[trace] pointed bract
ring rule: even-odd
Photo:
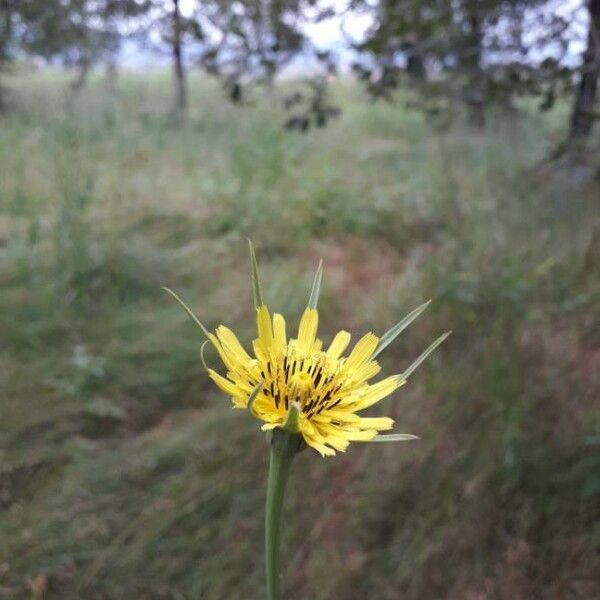
[[[206,337],[210,339],[210,334],[206,328],[193,312],[177,294],[172,290],[168,287],[162,286],[162,289],[171,295],[184,309],[192,319],[201,329]]]
[[[250,394],[248,398],[247,405],[248,410],[254,414],[253,405],[256,399],[264,384],[262,379],[254,388]]]
[[[260,308],[264,304],[261,291],[259,278],[258,273],[258,269],[256,256],[252,241],[248,238],[250,256],[251,266],[251,274],[252,278],[253,290],[254,304],[256,309]]]
[[[411,365],[402,373],[402,378],[407,379],[432,352],[453,332],[450,331],[443,334],[432,343]]]
[[[299,419],[301,412],[301,408],[299,402],[293,402],[290,407],[288,411],[286,420],[282,427],[286,432],[294,434],[298,433],[298,427]]]
[[[210,340],[205,340],[202,345],[200,351],[200,353],[201,361],[206,371],[210,370],[209,369],[204,356],[204,353],[206,345],[210,343]]]
[[[411,434],[379,434],[370,441],[375,442],[392,442],[405,441],[416,440],[420,439],[419,437]]]
[[[389,345],[394,341],[396,337],[424,312],[431,302],[431,300],[429,300],[412,311],[400,321],[386,332],[382,336],[372,358],[377,356]]]
[[[315,274],[308,303],[308,308],[315,309],[317,308],[321,285],[322,281],[323,269],[323,264],[321,259]]]

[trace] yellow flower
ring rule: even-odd
[[[271,315],[261,296],[254,253],[251,246],[251,253],[258,336],[253,342],[253,355],[248,354],[232,330],[221,324],[212,335],[206,329],[177,295],[166,288],[182,305],[201,328],[218,353],[227,370],[225,377],[212,369],[207,369],[210,376],[220,389],[231,397],[234,408],[248,409],[263,422],[262,430],[282,428],[301,434],[305,442],[324,456],[335,455],[336,451],[345,451],[351,441],[395,441],[418,439],[412,434],[380,435],[381,431],[390,430],[395,422],[389,417],[365,417],[357,414],[388,396],[405,383],[408,377],[425,358],[447,337],[448,333],[439,338],[402,374],[390,376],[374,383],[369,382],[382,370],[375,357],[405,328],[425,310],[429,302],[418,307],[381,337],[368,333],[359,340],[347,356],[343,356],[352,336],[346,331],[339,331],[326,350],[317,335],[318,321],[317,301],[323,269],[318,269],[308,306],[301,317],[296,338],[287,338],[285,317],[277,313]]]
[[[341,357],[350,342],[350,334],[344,330],[339,332],[325,351],[317,337],[318,313],[316,309],[307,308],[301,318],[296,338],[287,339],[285,318],[277,313],[272,316],[264,305],[257,309],[258,337],[253,341],[254,357],[250,356],[244,349],[233,332],[221,325],[209,339],[217,350],[228,371],[226,378],[209,368],[209,375],[224,392],[231,397],[235,408],[247,408],[249,398],[255,388],[260,386],[250,409],[264,423],[262,430],[284,427],[290,408],[294,403],[299,412],[297,428],[307,444],[324,455],[334,455],[336,450],[343,452],[351,441],[372,441],[379,431],[392,429],[394,421],[388,417],[361,417],[357,413],[392,393],[406,381],[401,375],[392,376],[372,385],[367,382],[381,371],[380,365],[372,358],[380,338],[370,333],[361,338],[347,357]]]

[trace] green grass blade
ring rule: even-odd
[[[201,329],[207,338],[208,338],[210,334],[206,328],[196,316],[193,312],[185,303],[174,291],[167,287],[163,286],[162,285],[162,289],[171,295],[184,309],[192,319]]]
[[[252,241],[248,239],[250,255],[253,292],[255,308],[257,309],[264,304],[261,291],[259,278],[258,273],[258,269],[256,256],[254,248]]]
[[[308,303],[308,308],[315,309],[317,308],[321,285],[322,281],[323,269],[323,264],[321,259],[315,274],[310,295]]]
[[[392,442],[405,441],[416,440],[420,439],[419,437],[411,434],[379,434],[374,438],[373,438],[372,442]]]
[[[452,332],[450,331],[445,333],[435,340],[402,374],[401,377],[406,380],[418,367]]]
[[[432,300],[429,300],[412,311],[399,322],[383,334],[375,351],[371,358],[373,359],[377,356],[389,345],[394,341],[396,337],[416,319],[428,307]]]

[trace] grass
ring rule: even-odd
[[[399,373],[441,330],[454,329],[454,335],[379,412],[395,415],[400,430],[418,433],[423,441],[405,446],[355,446],[332,461],[304,453],[295,466],[287,510],[295,517],[286,537],[287,599],[590,598],[597,594],[598,482],[597,442],[599,261],[598,181],[564,169],[535,167],[562,135],[559,117],[528,112],[494,117],[485,135],[457,125],[440,132],[405,107],[368,103],[359,89],[339,83],[333,91],[345,114],[327,129],[296,136],[281,129],[286,116],[272,98],[258,98],[245,108],[229,106],[209,82],[192,78],[190,122],[178,129],[169,115],[170,83],[163,75],[126,75],[113,95],[99,77],[76,99],[66,95],[61,75],[45,73],[11,78],[13,109],[0,120],[0,388],[0,598],[211,599],[263,597],[262,527],[267,451],[255,421],[232,410],[200,369],[200,334],[159,286],[175,288],[210,327],[223,321],[252,339],[252,299],[245,237],[252,236],[259,255],[264,291],[272,306],[294,318],[305,305],[314,268],[322,256],[326,272],[320,307],[326,340],[336,328],[382,331],[424,300],[434,298],[431,309],[383,355],[384,368]],[[32,581],[47,591],[32,592]]]

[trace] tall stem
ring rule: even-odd
[[[285,489],[288,478],[293,457],[299,451],[301,439],[298,435],[289,433],[280,429],[274,429],[271,446],[266,505],[265,528],[266,566],[267,600],[281,600],[281,577],[280,556],[282,512]]]

